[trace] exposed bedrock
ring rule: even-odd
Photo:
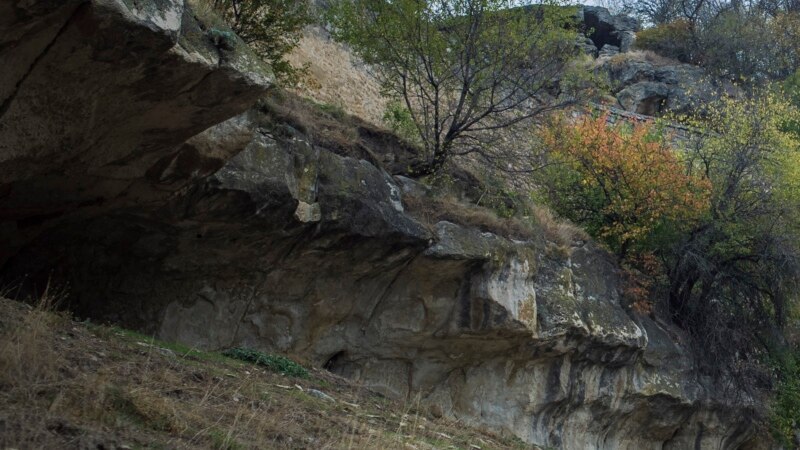
[[[0,243],[0,262],[13,253],[15,245],[36,235],[46,223],[65,215],[102,213],[105,208],[127,204],[142,204],[157,201],[178,188],[188,179],[214,173],[230,155],[216,153],[190,154],[180,147],[186,139],[219,122],[247,110],[270,83],[269,72],[243,43],[233,40],[229,49],[219,49],[208,35],[211,25],[200,20],[182,0],[152,0],[135,2],[119,0],[73,0],[39,1],[0,0],[0,120]],[[181,164],[189,159],[202,161],[186,173]],[[152,168],[161,166],[171,167],[154,179]]]
[[[636,34],[641,28],[638,20],[632,17],[621,14],[617,15],[611,14],[607,8],[596,6],[584,6],[579,9],[578,19],[585,29],[589,38],[597,49],[601,50],[606,46],[615,48],[617,52],[626,52],[630,50],[636,39]]]
[[[710,76],[703,68],[665,59],[648,60],[645,54],[628,54],[610,58],[602,58],[598,60],[597,71],[608,76],[612,93],[618,101],[620,107],[629,112],[651,116],[659,116],[665,113],[683,113],[700,110],[721,95],[738,96],[739,90],[730,82]]]
[[[187,149],[214,147],[225,153],[239,153],[215,175],[196,182],[173,201],[155,210],[127,210],[97,218],[65,223],[34,241],[6,264],[5,276],[42,283],[46,277],[70,282],[74,310],[84,316],[121,323],[162,337],[213,349],[236,345],[288,353],[396,397],[415,395],[470,423],[511,431],[529,442],[569,449],[741,448],[756,435],[745,406],[714,398],[693,373],[691,362],[676,340],[678,334],[621,308],[616,268],[609,256],[589,242],[575,242],[570,249],[560,249],[543,238],[521,243],[443,221],[427,228],[403,211],[400,187],[389,175],[365,161],[339,156],[311,145],[291,128],[259,127],[258,113],[252,111],[188,140]],[[226,135],[252,135],[246,146]]]

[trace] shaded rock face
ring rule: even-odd
[[[722,93],[735,94],[732,87],[721,81],[712,79],[701,67],[681,63],[669,64],[657,64],[640,58],[621,56],[603,60],[597,70],[606,73],[611,83],[612,92],[624,110],[634,113],[652,116],[657,116],[667,112],[687,112],[716,98]]]
[[[0,74],[0,242],[19,243],[37,234],[45,222],[81,211],[99,213],[108,205],[137,204],[155,201],[180,187],[183,180],[216,172],[230,155],[215,153],[199,154],[180,148],[184,140],[250,107],[259,93],[270,85],[270,75],[242,42],[232,50],[217,49],[207,35],[207,26],[180,0],[155,0],[134,2],[119,0],[63,0],[30,2],[4,1],[0,4],[0,59],[5,64]],[[0,262],[14,252],[11,245],[0,249]],[[189,160],[193,162],[191,173],[185,169]]]
[[[612,47],[622,52],[626,52],[630,50],[636,39],[636,32],[640,30],[640,24],[637,19],[624,15],[612,15],[605,7],[589,6],[583,6],[579,12],[579,21],[582,22],[587,31],[587,35],[593,42],[595,47],[602,50],[606,46]]]
[[[401,187],[385,172],[362,160],[338,156],[314,146],[291,129],[263,124],[256,111],[230,120],[189,140],[185,146],[199,152],[208,147],[235,156],[213,176],[195,182],[182,194],[157,209],[126,209],[97,218],[64,223],[35,240],[5,265],[6,278],[27,274],[32,283],[50,277],[70,282],[74,311],[99,320],[109,320],[169,339],[213,349],[236,345],[285,352],[395,397],[416,396],[469,423],[508,430],[529,442],[566,449],[740,448],[755,435],[744,409],[714,398],[693,375],[691,361],[665,329],[646,318],[631,315],[620,306],[619,284],[613,259],[590,243],[576,242],[567,250],[541,239],[521,243],[447,222],[424,226],[404,212]],[[228,137],[249,135],[248,141]]]
[[[425,226],[404,211],[402,184],[376,165],[316,147],[294,129],[270,122],[257,110],[245,111],[270,81],[245,48],[219,49],[208,36],[209,27],[179,0],[68,1],[0,3],[0,55],[15,68],[0,75],[0,276],[35,292],[50,281],[71,286],[70,307],[80,316],[115,322],[166,338],[210,349],[239,345],[287,353],[397,397],[417,395],[463,421],[509,431],[532,443],[566,449],[730,449],[754,447],[756,432],[747,406],[716,395],[697,378],[675,331],[622,309],[615,265],[607,254],[586,241],[562,249],[543,237],[522,243],[446,222]]]

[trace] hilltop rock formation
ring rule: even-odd
[[[315,145],[302,133],[251,105],[270,82],[245,48],[218,49],[205,31],[211,28],[179,0],[43,2],[33,10],[16,4],[0,6],[0,54],[27,67],[1,81],[4,108],[0,112],[0,220],[2,278],[35,290],[50,282],[70,285],[69,306],[80,316],[109,321],[207,349],[241,346],[283,352],[396,397],[415,396],[468,423],[510,431],[530,443],[566,449],[755,449],[759,441],[751,400],[718,395],[697,373],[678,331],[622,307],[618,272],[611,256],[591,242],[553,243],[543,227],[531,240],[519,241],[450,222],[424,223],[406,211],[401,184],[376,163],[341,155]]]
[[[635,42],[636,34],[641,28],[637,19],[624,15],[612,15],[607,8],[594,6],[582,6],[578,14],[578,21],[582,23],[588,37],[592,42],[596,50],[593,56],[597,56],[597,51],[605,51],[610,54],[629,51]]]
[[[642,53],[636,54],[630,53],[608,58],[601,58],[596,70],[608,76],[612,93],[617,99],[620,107],[629,112],[651,116],[658,116],[666,112],[685,113],[702,106],[721,94],[736,95],[736,89],[731,83],[712,78],[700,67],[669,60]]]
[[[562,448],[738,448],[755,433],[737,409],[713,398],[693,372],[691,360],[672,337],[675,332],[624,310],[620,304],[619,281],[612,258],[589,242],[574,242],[566,249],[546,240],[544,231],[534,241],[520,242],[443,221],[428,228],[404,212],[398,183],[374,165],[312,147],[300,134],[259,126],[257,111],[228,121],[186,142],[187,148],[216,147],[236,156],[214,175],[193,185],[185,194],[157,210],[126,211],[58,227],[35,241],[9,262],[10,273],[37,277],[42,268],[56,268],[58,277],[69,281],[75,295],[73,307],[80,315],[117,322],[165,338],[214,349],[240,345],[289,353],[396,397],[420,394],[425,401],[440,405],[446,413],[475,424],[510,430],[530,442]],[[230,135],[251,136],[249,141],[228,139]]]

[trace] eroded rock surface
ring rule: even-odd
[[[737,95],[737,88],[729,82],[711,77],[700,67],[659,58],[655,61],[649,60],[647,55],[639,53],[606,57],[598,60],[598,71],[607,75],[611,85],[611,91],[623,109],[630,112],[650,116],[658,116],[668,112],[683,113],[700,110],[705,105],[721,95]]]
[[[133,2],[120,0],[67,0],[30,2],[3,0],[0,4],[0,59],[5,67],[0,72],[0,240],[11,244],[0,249],[0,262],[13,252],[13,244],[37,235],[43,223],[79,211],[101,210],[104,206],[153,202],[179,187],[182,180],[214,173],[231,154],[190,154],[180,147],[186,139],[236,114],[245,111],[270,84],[269,70],[239,41],[233,50],[218,49],[206,34],[213,25],[200,20],[182,0],[154,0]],[[186,160],[193,160],[192,173],[182,169]]]
[[[396,397],[415,395],[470,423],[509,430],[529,442],[568,449],[739,448],[756,433],[743,411],[748,407],[713,398],[693,372],[691,362],[668,330],[621,307],[619,284],[612,258],[589,242],[574,242],[571,248],[559,248],[542,237],[523,243],[442,221],[428,228],[404,212],[399,184],[382,170],[364,161],[340,156],[315,147],[290,128],[264,126],[255,112],[230,120],[187,141],[187,148],[213,147],[236,156],[212,177],[197,182],[183,195],[158,210],[119,213],[59,227],[34,242],[8,263],[5,274],[28,274],[35,281],[42,267],[57,267],[74,290],[73,307],[79,314],[120,323],[169,339],[213,349],[237,345],[288,353]],[[249,142],[227,138],[233,135],[253,135]]]
[[[622,52],[626,52],[630,50],[634,43],[636,38],[636,34],[641,28],[639,21],[632,17],[624,15],[612,15],[607,8],[595,6],[584,6],[579,10],[578,20],[583,24],[588,36],[594,44],[595,48],[601,50],[606,46],[613,47]]]

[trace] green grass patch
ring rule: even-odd
[[[226,433],[218,429],[212,429],[208,434],[209,438],[211,439],[213,448],[219,450],[242,450],[246,448],[236,441],[233,437]]]
[[[230,365],[230,359],[217,352],[207,352],[179,343],[162,341],[153,337],[131,330],[122,328],[118,326],[113,326],[109,327],[105,326],[89,324],[88,329],[100,337],[106,338],[117,337],[128,343],[143,343],[156,348],[172,351],[177,357],[187,360],[191,360],[205,362],[217,362]]]
[[[280,373],[287,376],[302,378],[309,378],[309,374],[308,370],[290,359],[279,355],[266,354],[255,350],[244,348],[232,348],[221,353],[226,357],[254,364],[268,369],[274,372]]]

